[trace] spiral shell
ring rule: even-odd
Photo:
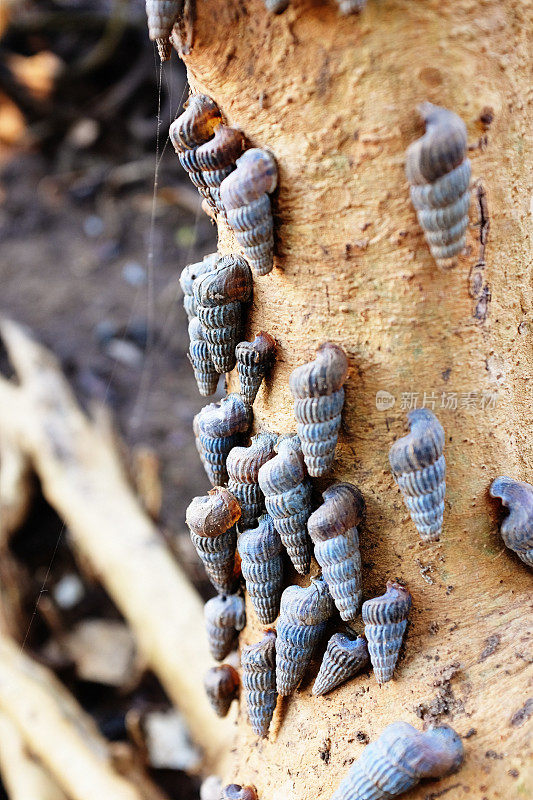
[[[205,338],[205,334],[201,324],[197,317],[193,317],[190,322],[188,330],[190,342],[189,351],[189,359],[193,367],[195,377],[199,392],[203,396],[208,396],[215,393],[218,385],[219,376],[211,359],[208,344]]]
[[[192,183],[197,187],[200,193],[208,202],[212,203],[211,193],[196,155],[198,147],[211,139],[217,126],[221,125],[222,119],[220,110],[214,101],[206,95],[197,94],[190,97],[185,110],[171,125],[169,129],[169,136],[182,166],[188,173]]]
[[[393,443],[389,453],[389,460],[392,470],[412,519],[423,541],[437,541],[442,531],[444,508],[446,463],[443,453],[445,441],[444,431],[436,416],[427,408],[411,410],[408,415],[410,433]]]
[[[300,439],[296,436],[281,438],[275,448],[277,455],[265,463],[258,471],[259,486],[265,497],[265,506],[296,570],[302,575],[310,571],[311,549],[306,527],[311,511],[311,484],[306,478]]]
[[[217,486],[206,495],[193,498],[186,511],[186,522],[190,530],[191,539],[213,586],[221,594],[230,593],[234,583],[234,562],[236,543],[235,525],[240,515],[240,505],[227,489]]]
[[[204,688],[210,703],[217,716],[224,717],[227,715],[232,702],[238,697],[240,682],[239,676],[236,670],[230,665],[225,664],[213,667],[206,672],[204,679]]]
[[[356,525],[360,523],[365,506],[363,497],[358,488],[348,483],[338,483],[330,487],[323,493],[324,503],[308,519],[308,530],[315,547],[315,557],[322,568],[322,573],[342,619],[347,622],[354,621],[357,617],[362,598],[361,575],[361,559],[359,549],[359,539]]]
[[[296,368],[290,376],[289,385],[295,401],[294,411],[297,422],[297,430],[301,440],[304,459],[310,476],[319,477],[325,474],[331,466],[334,457],[341,420],[341,414],[344,403],[344,392],[343,385],[347,377],[348,363],[345,353],[339,346],[326,342],[318,350],[315,360]]]
[[[468,145],[466,125],[458,115],[444,108],[426,102],[419,105],[419,111],[426,124],[426,134],[409,146],[406,156],[406,173],[410,186],[411,197],[418,219],[437,265],[444,268],[452,266],[454,258],[464,249],[466,242],[466,232],[469,221],[471,164],[466,155]]]
[[[195,280],[193,290],[198,316],[205,332],[213,363],[220,374],[231,371],[236,363],[235,349],[240,338],[242,304],[251,298],[252,290],[252,276],[247,264],[241,257],[233,255],[219,257],[214,269],[201,275]]]
[[[369,658],[368,649],[364,637],[353,638],[341,633],[336,633],[330,639],[318,674],[313,687],[313,694],[318,696],[326,694],[347,681],[360,671],[368,662]]]
[[[461,766],[464,757],[463,746],[459,736],[450,726],[441,726],[420,732],[407,723],[398,721],[389,725],[376,740],[366,747],[330,800],[387,800],[415,787],[422,778],[441,778],[456,771]]]
[[[265,374],[271,367],[275,357],[276,345],[275,339],[267,333],[261,331],[252,342],[243,341],[238,344],[235,351],[237,363],[237,367],[240,383],[241,394],[246,403],[252,405],[255,399]]]
[[[343,15],[355,14],[361,12],[365,8],[367,0],[337,0],[337,4],[339,8],[339,12]]]
[[[244,530],[238,538],[238,550],[241,560],[241,571],[246,583],[246,587],[260,623],[266,625],[273,623],[278,614],[282,588],[283,568],[281,553],[282,549],[282,544],[278,533],[275,529],[271,518],[266,514],[260,517],[257,527]]]
[[[236,167],[236,159],[242,154],[244,143],[244,138],[241,132],[221,123],[215,129],[213,138],[196,149],[196,162],[202,171],[202,177],[205,184],[209,189],[209,196],[208,201],[213,208],[225,215],[225,210],[220,198],[220,187],[222,182]]]
[[[216,661],[221,661],[235,648],[239,633],[244,627],[246,623],[246,617],[244,600],[239,595],[219,595],[207,601],[204,607],[204,617],[210,653]]]
[[[213,486],[219,486],[227,482],[226,461],[228,454],[233,447],[240,443],[241,437],[250,427],[252,415],[250,407],[244,403],[239,394],[233,393],[223,398],[220,402],[208,404],[195,416],[193,424],[198,449],[207,474]]]
[[[276,632],[268,629],[260,642],[243,649],[241,657],[242,677],[242,684],[246,694],[248,713],[251,726],[255,734],[263,738],[267,736],[271,720],[276,706],[277,698],[275,665],[276,639]]]
[[[405,587],[394,582],[388,582],[386,593],[379,597],[366,601],[362,607],[362,617],[365,624],[365,634],[371,661],[376,678],[381,685],[391,679],[396,665],[412,602],[410,593]]]
[[[239,521],[239,529],[245,529],[252,526],[265,511],[265,500],[258,482],[258,475],[260,467],[275,455],[274,447],[278,437],[270,433],[264,432],[251,438],[251,443],[249,447],[234,447],[230,452],[227,458],[226,465],[228,476],[228,488],[237,499],[241,507],[241,517]]]
[[[183,5],[183,0],[146,0],[146,10],[148,23],[149,37],[151,41],[156,41],[161,62],[170,59],[171,51],[170,34],[181,12]]]
[[[493,481],[490,491],[491,495],[501,499],[504,506],[508,507],[510,513],[501,525],[501,536],[506,546],[515,552],[522,561],[530,567],[533,567],[533,486],[525,482],[519,482],[507,477],[502,476]]]
[[[324,632],[327,622],[333,611],[334,605],[326,583],[321,579],[312,579],[310,586],[306,588],[295,585],[288,586],[282,594],[280,615],[277,625],[276,658],[276,680],[278,695],[287,696],[298,687],[310,663],[314,649]]]
[[[236,170],[224,179],[220,187],[220,197],[227,216],[228,223],[235,233],[235,237],[243,249],[244,254],[257,275],[261,276],[270,272],[273,267],[273,220],[270,199],[268,195],[274,191],[277,185],[278,175],[277,165],[271,153],[257,148],[253,148],[246,151],[236,162]]]
[[[257,792],[254,787],[250,786],[245,787],[235,784],[230,784],[223,788],[220,800],[258,800]]]
[[[197,315],[196,305],[194,300],[193,287],[196,278],[214,268],[217,260],[220,257],[218,253],[213,253],[205,256],[202,261],[188,265],[182,270],[179,280],[184,297],[182,302],[189,321]]]

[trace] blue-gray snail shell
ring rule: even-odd
[[[341,14],[346,15],[358,13],[362,11],[366,7],[367,0],[336,0]]]
[[[445,435],[442,427],[436,416],[427,408],[411,410],[408,415],[410,433],[393,443],[390,449],[389,458],[390,465],[412,519],[422,539],[427,542],[438,540],[442,531],[444,508],[446,466],[444,454]]]
[[[261,149],[253,148],[246,151],[236,162],[236,170],[224,179],[220,187],[220,197],[227,216],[228,223],[233,230],[247,260],[257,275],[261,276],[270,272],[273,267],[273,252],[274,246],[272,209],[269,195],[276,189],[278,178],[278,172],[275,160],[271,153]]]
[[[260,623],[266,625],[273,623],[278,615],[283,582],[282,543],[270,517],[266,514],[259,518],[257,527],[244,530],[239,534],[237,546],[241,561],[241,571],[246,583],[246,587]]]
[[[323,635],[327,622],[333,611],[334,605],[326,583],[320,578],[312,579],[310,586],[305,588],[295,585],[288,586],[282,594],[280,616],[277,623],[276,658],[276,680],[278,695],[287,696],[298,687],[309,665],[315,647]]]
[[[252,405],[265,375],[270,369],[275,358],[276,340],[266,332],[260,332],[252,342],[243,341],[238,344],[235,351],[240,385],[241,394],[246,403]]]
[[[213,253],[205,256],[201,262],[197,262],[186,266],[182,271],[179,280],[181,288],[183,292],[183,305],[189,321],[197,315],[196,305],[194,300],[193,287],[196,278],[205,273],[213,270],[218,259],[220,257],[218,253]]]
[[[389,725],[376,740],[368,745],[350,769],[347,776],[341,783],[331,800],[388,800],[413,788],[424,778],[441,778],[458,770],[462,764],[464,755],[462,742],[458,734],[449,726],[440,726],[421,732],[407,723],[398,721]]]
[[[242,435],[248,431],[252,418],[251,408],[244,402],[238,393],[229,394],[219,402],[209,404],[200,410],[194,419],[193,424],[197,447],[203,464],[209,479],[213,486],[219,486],[227,482],[226,462],[228,454],[232,448],[241,443]]]
[[[242,308],[242,304],[250,300],[252,293],[252,278],[249,266],[241,257],[234,255],[225,255],[218,259],[213,270],[198,276],[194,283],[193,289],[198,317],[204,329],[213,362],[217,371],[221,374],[232,370],[236,362],[235,348],[240,340]]]
[[[369,661],[368,649],[364,637],[353,638],[342,633],[336,633],[330,639],[318,674],[313,687],[313,694],[319,696],[326,694],[344,683],[363,669]]]
[[[370,657],[376,679],[382,684],[391,680],[398,658],[400,649],[405,631],[412,602],[410,594],[406,587],[394,582],[388,581],[386,593],[379,597],[364,602],[362,608],[362,617],[365,624],[365,634]]]
[[[215,393],[218,385],[219,375],[211,359],[209,348],[202,325],[197,317],[193,317],[189,324],[188,330],[190,343],[189,348],[189,359],[193,367],[195,378],[199,392],[203,396],[208,396]]]
[[[444,108],[426,102],[419,105],[419,111],[426,124],[426,134],[409,146],[406,156],[406,173],[410,186],[411,197],[418,219],[437,265],[445,268],[453,265],[455,257],[464,250],[466,242],[466,232],[469,222],[471,164],[466,155],[468,146],[466,125],[458,115]]]
[[[214,597],[207,601],[204,607],[204,617],[210,653],[216,661],[222,661],[236,646],[239,633],[244,627],[246,623],[245,602],[239,595],[227,594]]]
[[[244,138],[241,132],[221,123],[215,129],[213,138],[198,147],[195,153],[195,162],[202,171],[202,181],[209,190],[209,194],[206,198],[213,209],[225,215],[225,210],[220,197],[220,187],[222,182],[236,167],[236,161],[243,151],[244,143]]]
[[[234,567],[236,543],[236,535],[235,524],[240,516],[240,505],[227,489],[218,486],[209,491],[208,495],[193,498],[186,511],[186,522],[190,530],[191,539],[213,586],[221,594],[230,594],[235,582]]]
[[[276,529],[295,569],[301,574],[309,572],[311,556],[311,548],[307,530],[307,521],[311,513],[311,485],[306,476],[304,463],[299,437],[293,436],[280,439],[275,448],[277,455],[265,463],[259,470],[259,485],[265,497],[266,510],[272,518]]]
[[[240,685],[240,679],[238,673],[231,665],[225,664],[210,668],[204,678],[204,687],[210,703],[217,716],[224,717],[227,715],[232,702],[238,697]]]
[[[150,40],[156,42],[161,61],[166,61],[170,58],[171,50],[170,36],[173,28],[182,10],[183,4],[183,0],[146,0],[145,4],[147,16],[149,35]]]
[[[318,349],[315,360],[296,368],[290,375],[289,385],[295,401],[294,410],[304,458],[310,477],[320,477],[328,471],[333,461],[341,422],[341,414],[344,403],[344,385],[348,372],[348,363],[345,353],[339,346],[327,342]]]
[[[206,95],[196,94],[191,96],[187,102],[185,111],[173,121],[169,129],[169,136],[182,166],[189,175],[190,180],[198,189],[201,194],[212,206],[213,202],[211,193],[196,155],[198,147],[211,139],[217,126],[221,125],[222,119],[220,110],[215,102]]]
[[[265,499],[258,482],[259,468],[275,455],[274,448],[278,437],[265,431],[251,438],[251,444],[247,447],[234,447],[230,452],[227,458],[226,465],[228,476],[228,488],[237,499],[241,507],[241,517],[239,521],[239,529],[245,529],[253,525],[265,511]]]
[[[506,546],[515,552],[522,561],[530,567],[533,567],[533,486],[525,482],[519,482],[507,477],[502,476],[493,481],[490,492],[493,497],[500,498],[504,506],[509,509],[509,514],[501,525],[501,536]]]
[[[363,497],[359,489],[350,483],[339,483],[331,486],[322,495],[324,502],[307,520],[309,534],[314,543],[315,557],[322,569],[322,575],[327,585],[343,621],[352,622],[357,618],[362,598],[362,574],[357,526],[361,520],[365,505]]]
[[[268,734],[269,727],[273,716],[277,701],[276,676],[276,632],[268,629],[261,641],[256,644],[243,648],[241,656],[242,678],[242,683],[246,698],[249,720],[254,733],[264,739]]]

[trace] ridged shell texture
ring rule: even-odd
[[[233,700],[237,698],[239,692],[240,682],[239,676],[236,670],[230,665],[225,664],[209,669],[204,678],[204,687],[210,703],[217,716],[224,717],[228,714],[229,709]]]
[[[398,658],[401,645],[406,628],[412,601],[409,591],[402,585],[388,581],[386,593],[379,597],[366,601],[362,607],[362,617],[365,624],[365,633],[369,653],[376,679],[382,684],[391,680]]]
[[[276,343],[275,339],[267,333],[261,331],[252,342],[240,342],[236,348],[237,367],[240,383],[240,390],[243,398],[250,406],[254,402],[263,379],[271,367],[275,357]]]
[[[216,661],[222,661],[235,648],[238,638],[239,631],[243,629],[246,623],[245,604],[243,599],[237,595],[218,595],[205,603],[204,610],[204,617],[210,653]]]
[[[219,486],[227,482],[226,460],[230,450],[241,442],[242,435],[247,432],[250,426],[252,414],[249,406],[245,404],[239,394],[229,394],[218,403],[213,403],[206,406],[195,416],[193,424],[198,449],[208,477],[213,486]]]
[[[246,583],[246,588],[260,623],[266,625],[273,623],[278,614],[283,581],[282,543],[270,517],[266,514],[259,518],[257,527],[244,530],[238,537],[238,550],[241,560],[241,571]]]
[[[218,385],[219,378],[219,374],[216,370],[211,358],[209,347],[202,325],[197,317],[193,317],[189,324],[188,330],[190,343],[189,348],[189,359],[192,365],[196,382],[199,392],[202,396],[209,396],[215,393]]]
[[[227,458],[226,465],[228,476],[228,488],[237,499],[241,507],[241,517],[239,521],[239,529],[245,529],[253,525],[265,511],[265,500],[258,482],[259,468],[275,455],[274,447],[278,437],[267,432],[263,432],[251,438],[250,447],[234,447],[230,452]]]
[[[275,665],[276,661],[276,633],[270,629],[259,642],[243,649],[241,657],[242,675],[242,683],[246,698],[249,721],[255,734],[263,738],[267,736],[269,728],[277,702],[276,677]]]
[[[318,674],[313,687],[313,695],[324,695],[346,682],[364,668],[369,660],[368,648],[364,637],[351,638],[342,633],[336,633],[330,639]]]
[[[498,478],[492,483],[490,492],[493,497],[500,498],[504,506],[509,509],[509,514],[501,524],[501,536],[506,546],[515,552],[522,561],[530,567],[533,567],[533,486],[525,482],[516,481],[511,478],[502,476]]]
[[[183,5],[183,0],[146,0],[146,8],[149,36],[150,40],[156,41],[161,62],[169,59],[171,54],[170,34],[181,12]]]

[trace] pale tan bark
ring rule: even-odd
[[[475,800],[532,796],[526,700],[532,676],[527,636],[531,623],[531,572],[504,547],[498,533],[499,506],[487,495],[491,480],[501,473],[533,482],[532,400],[531,391],[533,326],[529,203],[531,190],[530,50],[531,2],[504,0],[370,0],[362,17],[338,18],[335,3],[294,0],[285,15],[270,17],[259,0],[205,0],[197,5],[194,46],[185,59],[192,88],[214,97],[230,124],[242,129],[252,145],[270,148],[279,163],[280,187],[274,199],[277,245],[276,269],[267,277],[256,279],[246,335],[267,330],[279,341],[278,363],[255,405],[255,424],[282,433],[295,427],[287,378],[294,367],[312,357],[315,347],[327,339],[342,345],[351,360],[343,424],[334,469],[318,488],[340,478],[358,484],[367,499],[367,518],[361,530],[365,598],[382,592],[387,578],[402,577],[414,596],[412,623],[395,680],[382,688],[367,674],[323,700],[311,698],[310,683],[281,706],[273,732],[267,742],[255,744],[242,709],[233,772],[225,777],[256,784],[261,800],[328,798],[362,748],[357,732],[374,739],[388,723],[398,718],[422,726],[417,716],[451,723],[465,738],[466,762],[460,773],[434,785],[426,784],[408,795],[415,800],[449,789],[451,798]],[[425,98],[458,112],[468,125],[474,181],[485,191],[491,231],[480,263],[480,199],[474,185],[467,251],[453,271],[441,273],[433,262],[411,206],[403,166],[406,146],[424,132],[414,107]],[[436,410],[447,434],[448,485],[444,536],[439,544],[420,543],[387,465],[391,441],[406,432],[406,414],[400,407],[401,392],[425,392],[438,395]],[[441,409],[441,392],[499,392],[495,409]],[[396,396],[396,405],[386,413],[375,408],[376,391],[385,389]],[[261,634],[251,611],[243,642],[256,641]],[[236,248],[223,223],[219,225],[221,251]],[[332,742],[329,765],[319,754],[328,738]],[[480,118],[490,107],[494,118],[486,131]]]

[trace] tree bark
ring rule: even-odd
[[[361,487],[367,502],[366,521],[360,531],[365,599],[383,593],[387,579],[403,578],[413,594],[412,622],[394,681],[380,688],[368,673],[323,699],[311,697],[312,678],[288,700],[279,704],[269,740],[256,742],[242,707],[231,780],[256,784],[261,800],[329,797],[363,747],[396,718],[421,726],[434,720],[452,724],[465,739],[466,761],[461,771],[436,785],[424,784],[408,796],[420,800],[448,790],[454,799],[517,798],[533,795],[533,779],[528,764],[528,684],[533,676],[526,643],[531,595],[531,573],[503,544],[498,532],[501,507],[488,496],[489,483],[500,473],[533,482],[531,387],[533,318],[528,223],[531,119],[528,115],[530,1],[510,0],[370,0],[362,16],[339,17],[335,3],[294,0],[284,15],[268,15],[261,0],[205,0],[197,4],[194,45],[185,59],[191,88],[214,97],[230,124],[243,130],[250,144],[271,149],[279,164],[279,189],[273,199],[277,237],[275,267],[270,275],[256,280],[245,336],[266,330],[278,340],[276,367],[255,402],[255,426],[283,433],[295,428],[288,378],[293,368],[313,357],[316,347],[327,339],[343,346],[350,360],[343,423],[335,465],[327,479],[314,482],[319,490],[335,480],[349,480]],[[405,148],[425,131],[415,108],[426,99],[457,112],[468,124],[473,185],[467,250],[453,271],[436,268],[411,205],[404,170]],[[445,527],[440,543],[421,544],[387,465],[390,443],[407,432],[403,393],[416,393],[418,406],[435,398],[435,411],[446,431],[447,485]],[[241,643],[256,642],[261,634],[251,607]],[[238,249],[227,227],[219,221],[219,248],[223,253]],[[375,407],[379,389],[394,395],[396,405],[385,412]],[[457,397],[458,409],[442,407],[448,400]],[[239,386],[233,373],[228,389]]]

